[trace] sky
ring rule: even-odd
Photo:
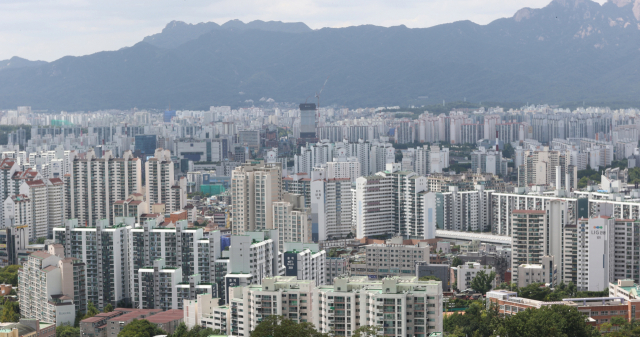
[[[511,17],[518,10],[524,7],[539,8],[548,4],[551,0],[207,0],[0,0],[0,61],[16,56],[34,60],[52,61],[67,55],[80,56],[106,50],[114,50],[133,45],[147,36],[160,32],[167,23],[174,20],[195,23],[212,21],[221,24],[232,19],[239,19],[245,22],[254,20],[294,22],[303,22],[313,29],[370,24],[382,26],[395,26],[403,24],[411,28],[422,28],[462,20],[470,20],[479,24],[486,24],[501,17]],[[601,4],[607,0],[596,0]]]

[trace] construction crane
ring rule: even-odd
[[[318,101],[317,108],[319,111],[320,106],[319,102],[320,98],[320,94],[321,94],[324,88],[325,87],[328,80],[329,76],[328,76],[324,83],[322,88],[321,89],[319,93],[316,93],[315,97],[316,97]]]

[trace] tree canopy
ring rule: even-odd
[[[166,332],[155,325],[144,319],[139,320],[135,320],[128,324],[123,328],[118,335],[118,337],[152,337],[158,335],[166,335]]]
[[[62,325],[57,327],[56,327],[55,331],[56,335],[56,337],[79,337],[80,335],[80,329],[76,327],[74,327],[67,325]]]
[[[213,335],[218,335],[222,334],[220,330],[214,330],[210,328],[204,328],[198,325],[196,325],[190,329],[187,328],[186,324],[183,322],[178,325],[178,326],[174,332],[167,337],[207,337]]]
[[[85,315],[84,315],[82,319],[84,320],[85,319],[90,318],[100,313],[98,309],[95,306],[92,301],[89,301],[87,306],[87,310]]]
[[[252,337],[288,337],[292,336],[299,337],[329,337],[328,334],[321,333],[316,330],[313,324],[308,322],[298,323],[282,316],[272,315],[263,320],[250,335]]]
[[[21,267],[18,265],[10,265],[0,269],[0,283],[6,284],[10,284],[14,286],[18,286],[18,269]]]
[[[463,264],[464,262],[457,256],[455,256],[452,261],[452,262],[451,266],[454,267],[458,267],[458,266]]]
[[[108,312],[112,312],[114,309],[111,303],[109,303],[104,307],[103,312],[108,313]]]
[[[488,291],[492,289],[493,285],[491,284],[494,282],[496,275],[495,271],[491,271],[488,275],[484,270],[479,272],[478,272],[471,282],[470,287],[475,291],[484,294]]]
[[[4,304],[1,315],[0,316],[0,321],[4,323],[7,322],[18,322],[20,316],[19,315],[19,311],[20,311],[18,302],[9,301],[5,301]]]
[[[442,281],[439,278],[433,275],[428,275],[430,276],[423,276],[419,278],[419,281],[430,281],[428,280]]]
[[[481,337],[507,336],[512,337],[537,337],[541,336],[574,337],[595,337],[601,335],[596,329],[586,324],[585,316],[573,307],[561,305],[554,305],[537,309],[528,309],[511,316],[501,317],[495,305],[487,309],[479,300],[471,304],[464,315],[456,313],[445,317],[443,323],[444,330],[449,336],[460,337],[466,336]]]

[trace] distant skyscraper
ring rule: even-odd
[[[156,135],[135,135],[135,146],[134,151],[140,151],[142,155],[142,159],[145,160],[147,156],[153,156],[157,147]]]
[[[300,139],[312,139],[316,138],[316,103],[304,103],[300,105]]]

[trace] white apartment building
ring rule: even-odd
[[[543,195],[521,194],[499,193],[495,192],[491,194],[492,229],[493,234],[504,235],[511,236],[511,229],[512,211],[517,210],[544,210],[553,213],[554,218],[562,222],[561,229],[568,225],[575,225],[578,217],[578,200],[574,198],[557,197],[552,195]],[[552,201],[558,201],[562,203],[554,203],[552,208]]]
[[[82,279],[84,275],[84,265],[75,266],[72,259],[67,259],[44,252],[35,252],[30,255],[27,262],[19,270],[19,283],[18,287],[21,316],[37,319],[46,322],[54,322],[58,326],[65,324],[74,325],[76,311],[80,309],[79,305],[83,299],[76,297],[75,292],[81,294],[83,289],[86,285],[77,283],[73,279]],[[75,287],[78,285],[82,286],[82,288]],[[79,302],[74,305],[74,301]]]
[[[393,190],[392,195],[394,210],[394,232],[408,237],[421,238],[425,235],[423,233],[424,225],[422,215],[422,208],[419,207],[420,203],[421,193],[428,190],[427,178],[414,172],[400,171],[390,173],[385,172],[381,174],[392,179]]]
[[[317,223],[318,233],[317,241],[323,241],[335,238],[344,238],[351,232],[352,222],[352,208],[351,181],[348,177],[340,179],[314,179],[311,183],[311,202],[312,222]]]
[[[339,157],[334,159],[334,161],[328,162],[326,163],[327,171],[327,179],[344,179],[346,178],[353,182],[360,176],[361,169],[360,166],[360,162],[358,162],[357,157]]]
[[[427,336],[433,332],[438,332],[443,330],[442,286],[440,281],[418,281],[418,277],[393,277],[380,280],[370,280],[365,276],[358,277],[344,277],[336,278],[332,286],[327,285],[313,288],[313,298],[312,321],[318,331],[325,333],[331,332],[337,336],[350,336],[359,327],[368,325],[380,327],[379,334],[402,337],[407,336]]]
[[[495,272],[495,268],[491,266],[486,265],[482,265],[476,262],[469,262],[458,266],[456,272],[456,281],[457,287],[460,292],[464,292],[466,290],[471,288],[471,283],[478,273],[483,272],[488,275],[492,272]],[[496,284],[495,278],[492,283],[492,288],[495,288]]]
[[[395,227],[393,223],[394,216],[393,189],[393,183],[392,178],[379,175],[356,178],[355,216],[356,238],[370,237],[370,236],[391,234],[395,232]]]
[[[153,213],[153,206],[157,204],[165,204],[165,216],[177,211],[182,210],[186,204],[186,178],[182,177],[179,181],[175,181],[174,165],[171,159],[171,154],[169,150],[164,150],[160,148],[155,150],[154,157],[149,159],[145,164],[145,179],[146,201],[149,207],[149,213]],[[128,194],[123,197],[115,200],[123,200],[130,195]]]
[[[631,219],[616,219],[605,216],[600,216],[587,219],[579,219],[578,224],[576,248],[577,248],[577,280],[576,284],[579,290],[594,291],[601,291],[607,288],[610,283],[614,283],[620,280],[630,279],[636,281],[640,278],[639,271],[634,266],[638,265],[640,257],[636,253],[636,248],[640,246],[640,221]]]
[[[314,281],[316,286],[326,283],[326,271],[325,262],[327,254],[324,250],[320,250],[318,244],[308,243],[298,243],[288,242],[284,244],[283,256],[284,260],[285,276],[295,276],[299,280],[309,280]]]
[[[53,234],[53,228],[63,226],[64,224],[64,184],[62,180],[58,178],[28,181],[24,182],[20,188],[20,194],[28,196],[31,202],[32,216],[30,225],[32,229],[31,238],[38,238],[43,237],[52,238]]]
[[[304,201],[304,196],[294,194],[284,193],[283,201],[278,201],[273,203],[273,228],[279,230],[280,238],[280,242],[279,251],[285,251],[283,246],[285,242],[291,242],[308,243],[312,242],[312,236],[311,209],[305,208]]]
[[[459,191],[457,186],[449,186],[449,192],[439,193],[429,192],[426,201],[424,208],[433,210],[431,217],[434,222],[436,227],[447,230],[466,231],[474,231],[489,232],[492,228],[492,201],[493,190],[485,190],[483,185],[476,185],[474,191]],[[429,223],[428,214],[426,223]]]
[[[557,285],[557,271],[553,256],[543,256],[540,264],[525,264],[518,266],[518,287],[525,287],[533,283],[539,283],[551,285]]]
[[[138,281],[135,286],[139,288],[137,293],[139,297],[137,303],[140,303],[140,309],[147,309],[152,308],[165,310],[178,309],[178,303],[177,286],[182,280],[182,271],[180,267],[166,267],[164,259],[158,259],[153,262],[153,266],[145,267],[138,269]]]
[[[404,276],[415,275],[416,267],[416,262],[429,262],[430,247],[427,243],[423,242],[413,245],[402,245],[402,237],[397,237],[389,241],[398,243],[380,244],[373,244],[365,246],[366,258],[366,270],[360,271],[357,270],[359,266],[352,264],[351,274],[363,276],[369,275],[370,278],[381,279],[388,276]]]
[[[231,335],[231,311],[229,306],[225,305],[220,305],[218,298],[212,297],[211,293],[197,295],[196,299],[190,300],[187,299],[183,300],[183,310],[184,316],[183,320],[188,329],[190,329],[197,325],[215,330],[219,330],[225,335]]]
[[[107,219],[111,223],[111,218],[113,203],[118,200],[123,200],[133,193],[141,192],[142,187],[141,180],[141,163],[139,159],[133,157],[131,151],[126,151],[121,159],[112,156],[111,151],[107,150],[101,158],[97,158],[92,148],[85,154],[84,158],[76,158],[73,162],[73,173],[66,178],[68,182],[68,198],[65,198],[65,208],[69,210],[69,218],[76,219],[82,224],[92,225],[100,219]]]
[[[10,197],[14,195],[20,194],[20,186],[26,181],[41,180],[43,176],[36,171],[30,169],[23,171],[20,170],[20,166],[15,159],[9,158],[4,158],[0,164],[0,198],[3,203]],[[2,227],[12,226],[5,214],[5,207],[0,207],[0,220],[3,222]]]
[[[272,315],[281,315],[298,323],[307,322],[312,322],[313,307],[316,305],[313,301],[314,282],[306,280],[298,280],[294,277],[279,276],[277,277],[268,277],[261,280],[262,285],[254,285],[230,288],[230,294],[231,320],[227,322],[233,336],[250,336],[250,334],[265,317]]]
[[[251,231],[273,229],[273,203],[282,200],[282,171],[279,163],[275,164],[265,164],[261,162],[244,164],[233,170],[231,178],[231,190],[233,210],[233,215],[232,234],[241,234]]]

